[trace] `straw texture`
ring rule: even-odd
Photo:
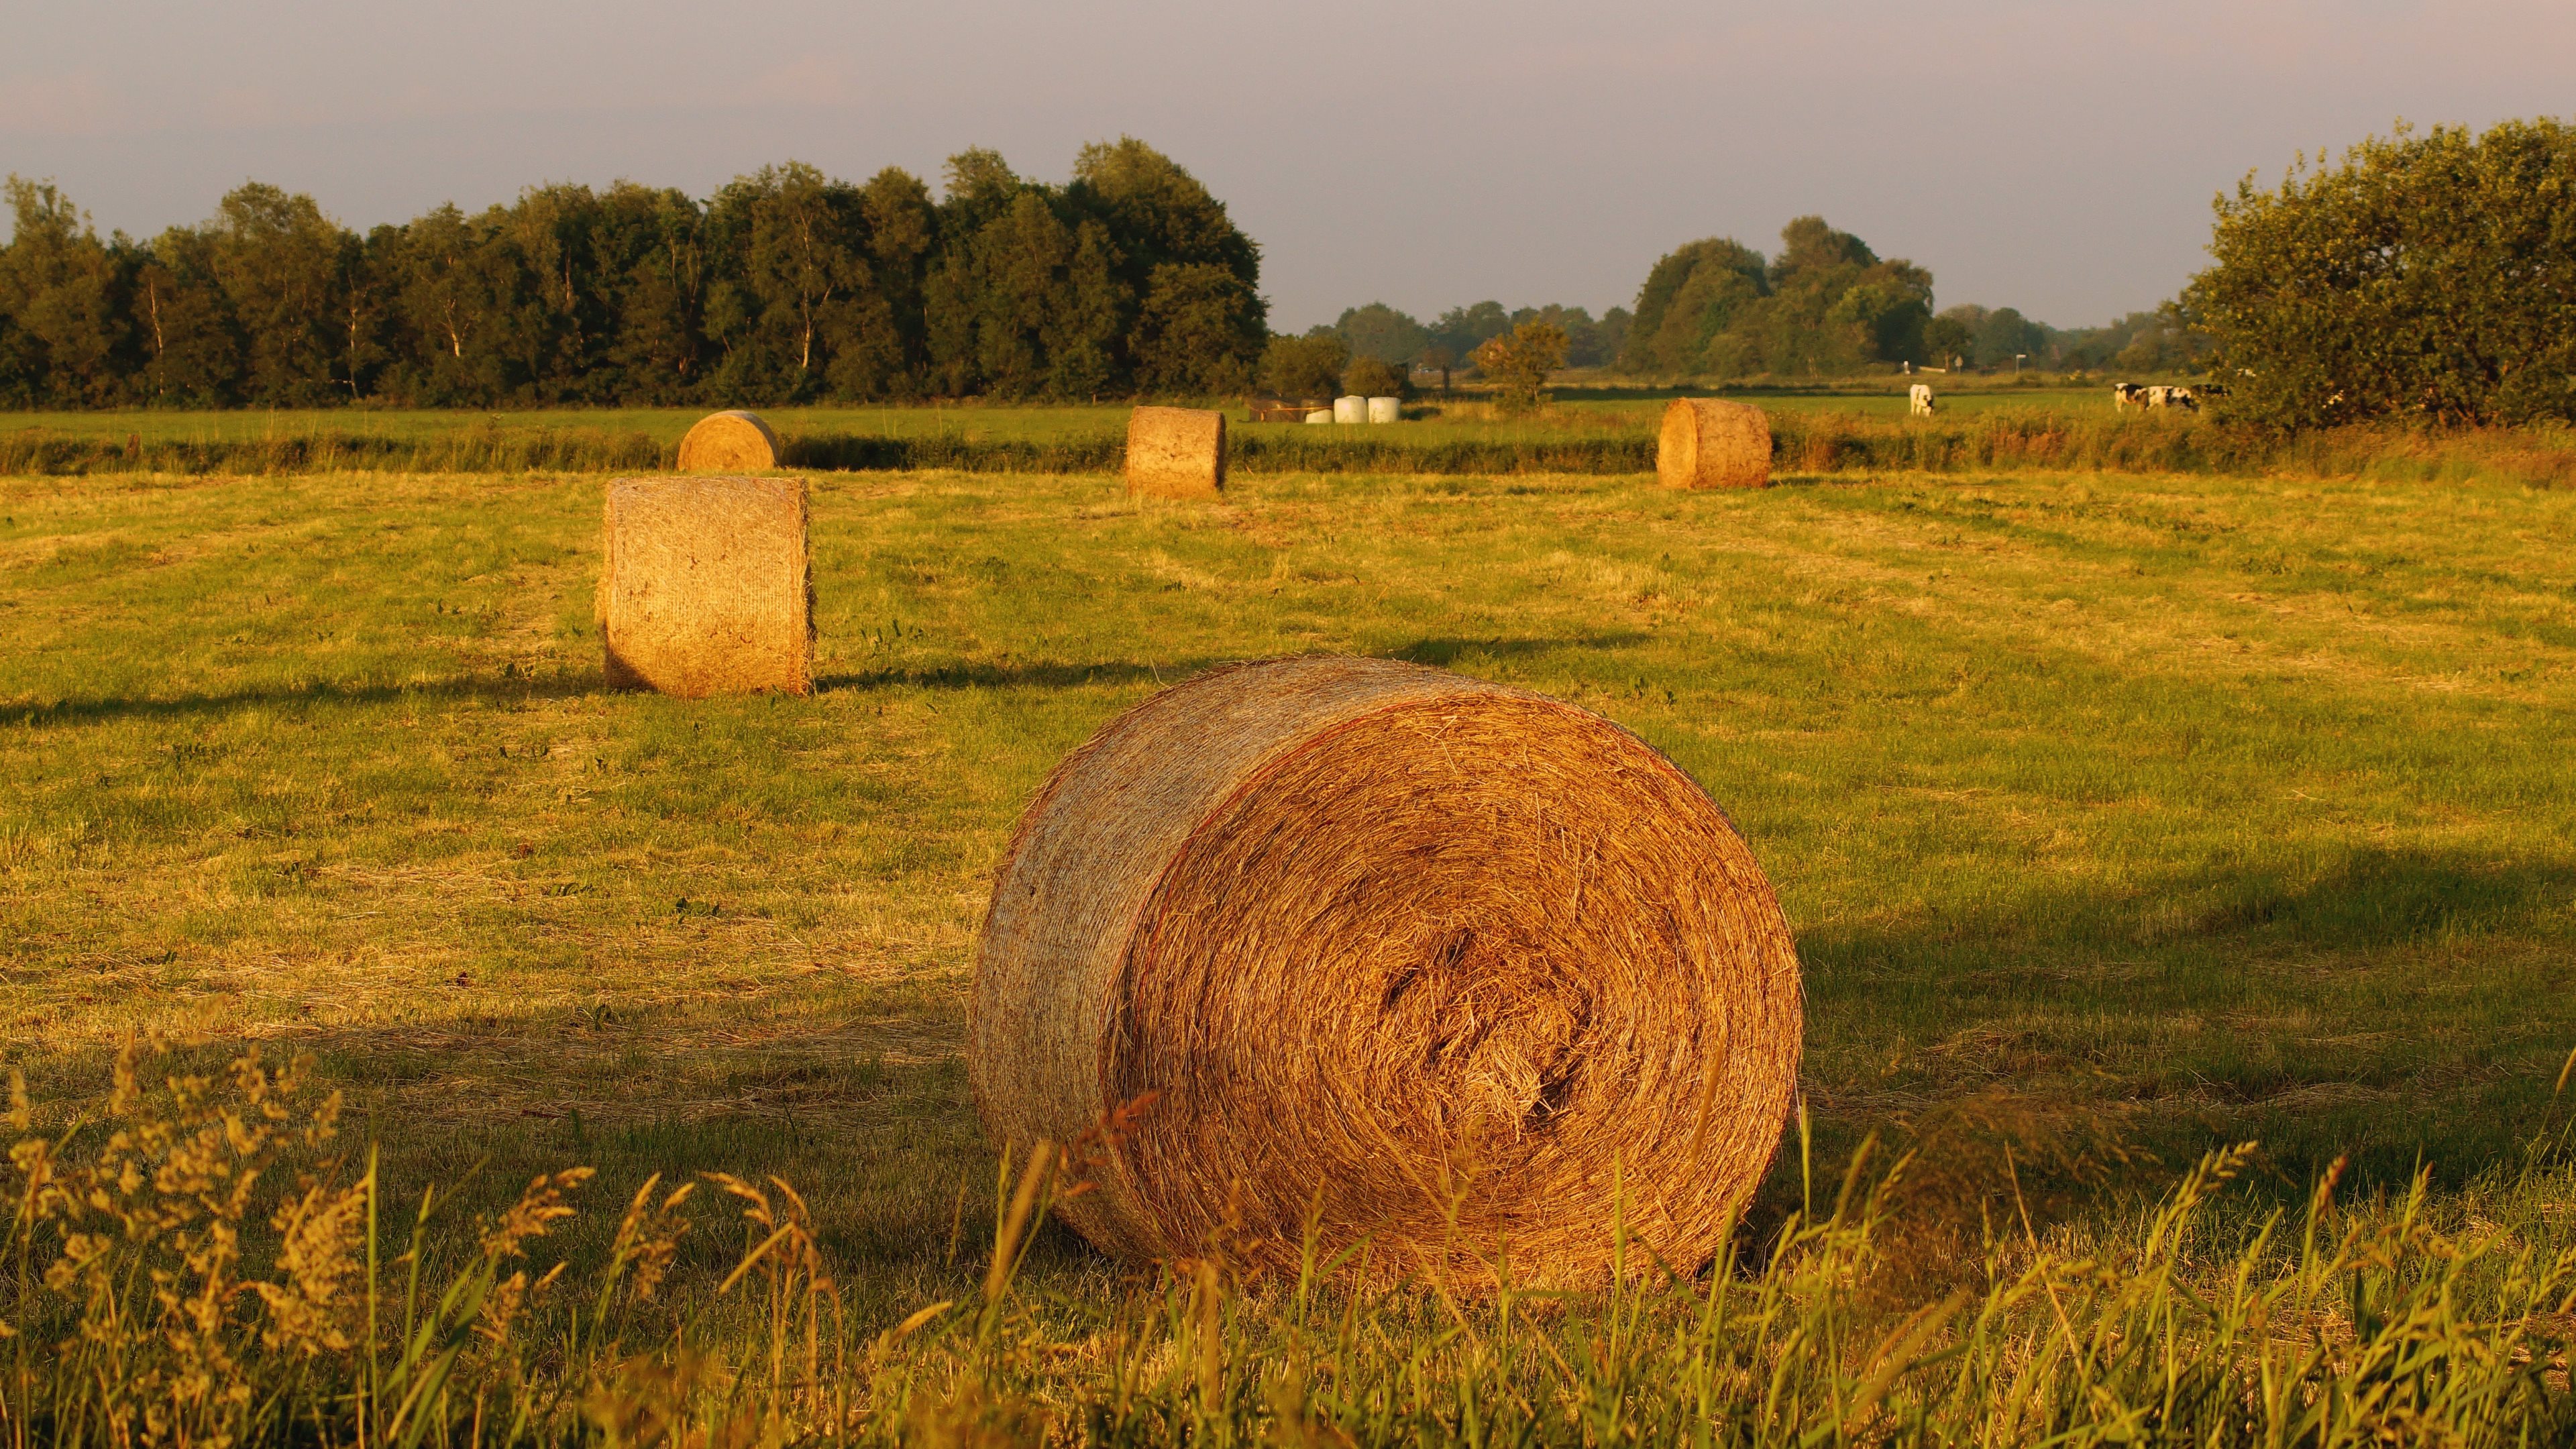
[[[734,410],[709,415],[693,425],[680,444],[676,466],[680,472],[749,472],[766,471],[782,466],[781,442],[767,423],[753,412]]]
[[[597,611],[605,638],[605,681],[611,688],[644,688],[686,697],[773,691],[805,695],[812,690],[813,594],[807,539],[808,489],[804,479],[712,477],[613,480],[606,489],[604,559]]]
[[[1168,497],[1207,497],[1216,495],[1223,486],[1225,473],[1225,417],[1221,412],[1165,407],[1136,407],[1131,414],[1125,458],[1126,483],[1129,494]]]
[[[1669,488],[1760,488],[1769,485],[1771,431],[1766,415],[1757,407],[1714,399],[1675,399],[1664,412],[1659,438],[1657,470],[1662,485]]]
[[[1606,1275],[1620,1197],[1634,1237],[1675,1267],[1703,1264],[1772,1155],[1797,1076],[1802,1006],[1794,945],[1769,884],[1727,818],[1686,774],[1631,734],[1587,712],[1528,693],[1400,662],[1322,657],[1233,666],[1161,693],[1112,722],[1063,762],[1018,824],[979,941],[969,1037],[969,1070],[987,1130],[1023,1157],[1036,1140],[1073,1141],[1111,1108],[1156,1094],[1064,1211],[1094,1244],[1130,1259],[1197,1254],[1215,1240],[1247,1267],[1294,1270],[1310,1204],[1328,1254],[1367,1235],[1374,1273],[1438,1269],[1456,1284],[1490,1283],[1497,1242],[1508,1240],[1515,1281],[1581,1283]]]

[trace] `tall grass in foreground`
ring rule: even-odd
[[[2542,487],[2576,483],[2576,439],[2546,428],[2438,432],[2359,427],[2295,436],[2233,428],[2202,418],[2018,410],[1960,413],[1924,420],[1835,412],[1774,410],[1774,470],[1785,474],[2087,470],[2232,475],[2364,476],[2398,481],[2441,481],[2488,475]],[[656,471],[673,467],[677,446],[638,429],[509,425],[478,421],[444,430],[398,434],[319,431],[239,438],[113,437],[28,427],[0,436],[0,475],[127,473],[275,475],[353,471],[464,473]],[[1476,429],[1433,423],[1367,429],[1238,425],[1229,440],[1229,467],[1240,473],[1511,474],[1627,475],[1653,471],[1657,444],[1651,416],[1627,419],[1566,410],[1551,423]],[[819,471],[949,470],[974,473],[1102,473],[1123,467],[1124,434],[1108,430],[1024,438],[807,432],[785,438],[786,466]]]
[[[2251,1146],[2211,1153],[2154,1202],[2090,1231],[2033,1232],[2008,1186],[1970,1253],[1929,1276],[1907,1260],[1910,1158],[1852,1164],[1839,1187],[1696,1276],[1623,1252],[1614,1280],[1589,1292],[1505,1291],[1486,1301],[1313,1255],[1294,1281],[1241,1282],[1220,1249],[1129,1279],[1124,1293],[1032,1298],[1016,1272],[1052,1200],[1082,1189],[1043,1147],[1016,1175],[1005,1165],[979,1285],[888,1324],[851,1322],[798,1197],[785,1182],[646,1183],[626,1206],[604,1261],[546,1262],[549,1231],[576,1212],[586,1168],[540,1175],[506,1211],[474,1223],[443,1216],[437,1192],[395,1220],[374,1164],[329,1156],[338,1101],[249,1054],[218,1078],[173,1073],[131,1046],[120,1057],[104,1119],[37,1136],[35,1108],[15,1083],[0,1312],[0,1433],[10,1445],[311,1442],[394,1446],[531,1442],[746,1444],[829,1438],[888,1443],[2139,1444],[2564,1443],[2576,1436],[2565,1354],[2576,1320],[2576,1164],[2552,1142],[2457,1194],[2338,1202],[2331,1173],[2294,1213],[2258,1213],[2228,1191]],[[692,1269],[688,1239],[740,1231],[743,1249]]]

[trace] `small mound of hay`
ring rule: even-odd
[[[1151,406],[1134,408],[1127,436],[1125,471],[1127,491],[1132,495],[1184,498],[1214,496],[1223,488],[1225,471],[1225,418],[1222,412]]]
[[[1676,399],[1667,408],[1660,429],[1657,463],[1658,480],[1667,488],[1762,488],[1770,483],[1771,431],[1765,414],[1757,407],[1715,399]]]
[[[616,479],[607,486],[604,527],[605,559],[596,609],[605,637],[605,681],[610,688],[644,688],[689,698],[768,691],[807,695],[812,690],[813,592],[807,537],[808,489],[804,479],[716,477],[679,479]]]
[[[781,466],[783,456],[777,435],[763,419],[748,411],[735,410],[713,413],[693,425],[680,444],[676,466],[680,472],[728,472],[767,471]]]
[[[1439,1269],[1453,1282],[1492,1283],[1497,1245],[1507,1239],[1515,1282],[1587,1283],[1609,1273],[1615,1216],[1660,1260],[1684,1271],[1706,1262],[1773,1154],[1796,1081],[1803,1008],[1795,946],[1769,883],[1729,820],[1686,773],[1624,729],[1564,703],[1413,664],[1329,656],[1230,666],[1157,695],[1113,721],[1062,763],[1024,815],[1000,869],[978,945],[967,1060],[988,1132],[1024,1161],[1036,1142],[1071,1143],[1111,1110],[1151,1097],[1088,1171],[1095,1188],[1064,1204],[1068,1221],[1105,1251],[1140,1260],[1223,1249],[1249,1268],[1295,1271],[1310,1209],[1327,1255],[1368,1236],[1373,1274]]]

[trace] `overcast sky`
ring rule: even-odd
[[[2576,0],[1837,0],[1235,4],[1222,0],[998,0],[565,3],[561,1],[0,0],[0,170],[58,180],[101,226],[141,233],[209,216],[222,192],[251,177],[307,192],[351,226],[404,219],[447,199],[474,210],[538,181],[635,179],[705,194],[735,174],[791,157],[858,180],[891,163],[937,181],[944,157],[970,144],[997,147],[1022,174],[1061,181],[1082,142],[1131,133],[1168,152],[1208,184],[1261,244],[1274,326],[1294,330],[1373,299],[1426,316],[1461,302],[1627,304],[1656,256],[1701,235],[1731,235],[1769,251],[1783,222],[1809,211],[1934,270],[1940,304],[2012,305],[2061,327],[2099,322],[2170,296],[2201,260],[2211,197],[2252,168],[2271,181],[2301,148],[2341,147],[2394,121],[2471,123],[2576,110]]]

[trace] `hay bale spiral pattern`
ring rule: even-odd
[[[681,472],[759,472],[781,467],[783,459],[782,444],[773,429],[755,413],[739,409],[711,414],[692,426],[679,445],[675,468]]]
[[[1683,771],[1627,731],[1565,703],[1419,666],[1380,660],[1314,657],[1224,668],[1157,695],[1111,723],[1064,761],[1024,815],[998,876],[978,948],[968,1058],[987,1130],[1022,1155],[1039,1139],[1067,1143],[1114,1107],[1156,1094],[1065,1214],[1097,1246],[1131,1259],[1191,1255],[1216,1242],[1254,1268],[1294,1269],[1310,1206],[1328,1253],[1366,1236],[1377,1273],[1438,1269],[1460,1283],[1484,1281],[1503,1242],[1518,1281],[1587,1282],[1607,1272],[1620,1197],[1634,1236],[1671,1265],[1703,1263],[1771,1158],[1797,1075],[1802,1005],[1794,944],[1770,886],[1730,821]]]

